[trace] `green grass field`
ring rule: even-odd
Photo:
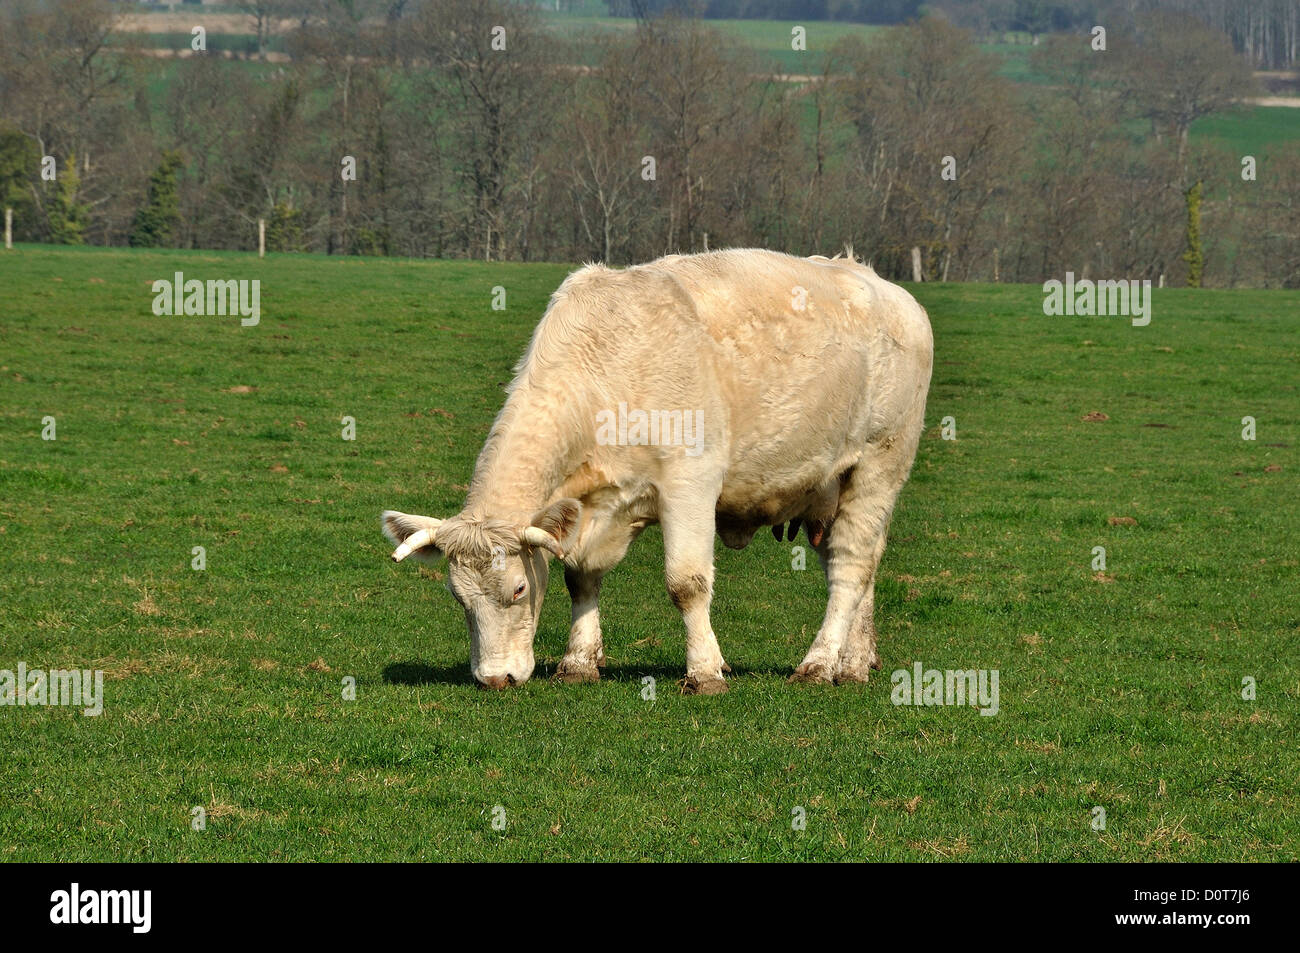
[[[817,631],[826,594],[820,569],[793,570],[791,548],[763,533],[743,553],[718,548],[714,627],[735,673],[724,697],[682,697],[683,625],[664,592],[660,533],[650,529],[606,583],[602,605],[609,669],[600,685],[562,686],[549,680],[568,636],[568,595],[554,572],[538,638],[539,672],[525,687],[493,694],[471,686],[464,619],[434,569],[392,564],[378,524],[381,509],[452,515],[518,355],[566,266],[20,247],[0,259],[0,669],[87,667],[106,671],[104,714],[91,718],[66,708],[0,707],[0,860],[676,859],[1073,860],[1294,860],[1300,858],[1300,701],[1297,471],[1300,292],[1158,290],[1148,328],[1117,318],[1044,318],[1037,286],[927,285],[915,289],[935,325],[937,356],[924,442],[892,527],[877,594],[882,669],[867,686],[809,687],[784,682]],[[244,329],[234,317],[154,317],[150,283],[180,270],[189,278],[260,278],[262,323]],[[891,705],[890,672],[920,662],[928,668],[999,670],[1001,711]],[[508,310],[489,309],[494,285],[507,288]],[[1245,415],[1257,418],[1258,440],[1241,439]],[[341,439],[343,415],[356,418],[356,441]],[[957,440],[939,438],[943,417],[955,417]],[[193,546],[206,547],[206,570],[191,569]],[[642,699],[644,676],[657,678],[657,700]],[[205,808],[206,831],[191,830],[192,808]],[[42,440],[43,417],[55,417],[57,440]],[[1106,547],[1106,571],[1091,568],[1095,546]],[[343,678],[356,678],[357,699],[342,699]],[[1106,830],[1089,827],[1096,806],[1106,809]],[[1257,680],[1257,698],[1242,699],[1244,677]],[[795,808],[806,811],[807,830],[791,830]]]
[[[1277,149],[1300,141],[1300,108],[1269,106],[1252,106],[1205,117],[1192,125],[1192,138],[1217,139],[1240,156],[1246,155],[1265,156],[1275,153]]]

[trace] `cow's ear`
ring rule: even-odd
[[[535,537],[538,529],[555,541],[554,547],[547,542],[541,544],[561,558],[567,552],[571,551],[576,544],[582,507],[578,499],[566,498],[557,501],[534,515],[524,535],[525,541],[534,542],[528,537]]]
[[[397,547],[392,556],[393,561],[400,561],[410,555],[421,561],[432,562],[441,558],[442,554],[434,540],[436,531],[442,520],[424,516],[406,514],[395,511],[386,511],[381,515],[384,534]]]

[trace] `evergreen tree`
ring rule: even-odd
[[[304,250],[302,222],[302,212],[283,200],[276,203],[267,222],[266,241],[268,251],[279,252],[291,252]]]
[[[80,187],[80,178],[77,172],[75,155],[69,154],[61,172],[56,175],[53,195],[47,206],[47,219],[51,242],[57,244],[78,245],[84,243],[84,230],[88,214],[88,207],[76,200]]]
[[[1187,222],[1186,229],[1186,249],[1182,257],[1188,268],[1187,283],[1189,287],[1201,287],[1203,267],[1203,251],[1200,231],[1202,188],[1202,184],[1200,179],[1186,191]]]
[[[177,183],[177,173],[183,164],[180,154],[174,151],[163,152],[161,163],[150,177],[146,201],[135,216],[129,240],[132,247],[166,247],[170,245],[179,222],[179,201]]]
[[[40,157],[39,152],[32,140],[15,129],[0,123],[0,217],[4,208],[13,208],[13,225],[15,238],[19,240],[32,240],[37,236],[32,232],[36,218],[31,188],[35,169],[39,167]]]

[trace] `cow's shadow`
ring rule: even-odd
[[[423,660],[417,659],[390,663],[383,669],[382,676],[384,682],[399,685],[424,685],[428,684],[471,685],[476,684],[470,672],[468,664],[464,662],[449,666],[435,666]]]
[[[685,676],[685,665],[635,665],[623,663],[610,663],[600,671],[602,679],[617,682],[639,682],[644,676],[652,676],[658,681],[680,682]],[[732,671],[725,677],[732,679],[749,675],[772,675],[787,676],[792,673],[794,667],[782,666],[762,666],[754,668],[729,663]]]
[[[382,672],[383,681],[391,684],[404,685],[442,684],[447,685],[476,685],[467,664],[463,663],[447,666],[439,666],[417,659],[390,663]],[[612,662],[600,671],[602,681],[639,683],[646,675],[655,678],[657,682],[675,683],[684,677],[684,666],[668,665],[638,665]],[[728,677],[732,679],[749,675],[788,676],[794,669],[789,666],[762,666],[754,668],[732,664],[732,671]],[[534,681],[550,680],[555,672],[559,660],[551,662],[539,661],[533,676]]]

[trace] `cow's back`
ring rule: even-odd
[[[579,420],[620,405],[647,410],[697,410],[703,412],[706,458],[721,456],[727,472],[724,500],[801,493],[852,466],[870,442],[887,439],[928,386],[932,347],[926,314],[908,293],[850,259],[805,259],[765,250],[730,250],[668,257],[623,270],[591,265],[571,275],[558,289],[523,364],[564,385],[564,399]],[[630,462],[617,453],[608,461],[611,473]]]
[[[761,250],[732,250],[691,256],[677,256],[642,267],[672,275],[694,307],[687,319],[700,327],[710,369],[730,414],[729,434],[733,461],[758,475],[806,463],[811,469],[834,468],[837,462],[889,429],[928,385],[932,348],[929,324],[924,312],[908,293],[850,259],[812,260]]]

